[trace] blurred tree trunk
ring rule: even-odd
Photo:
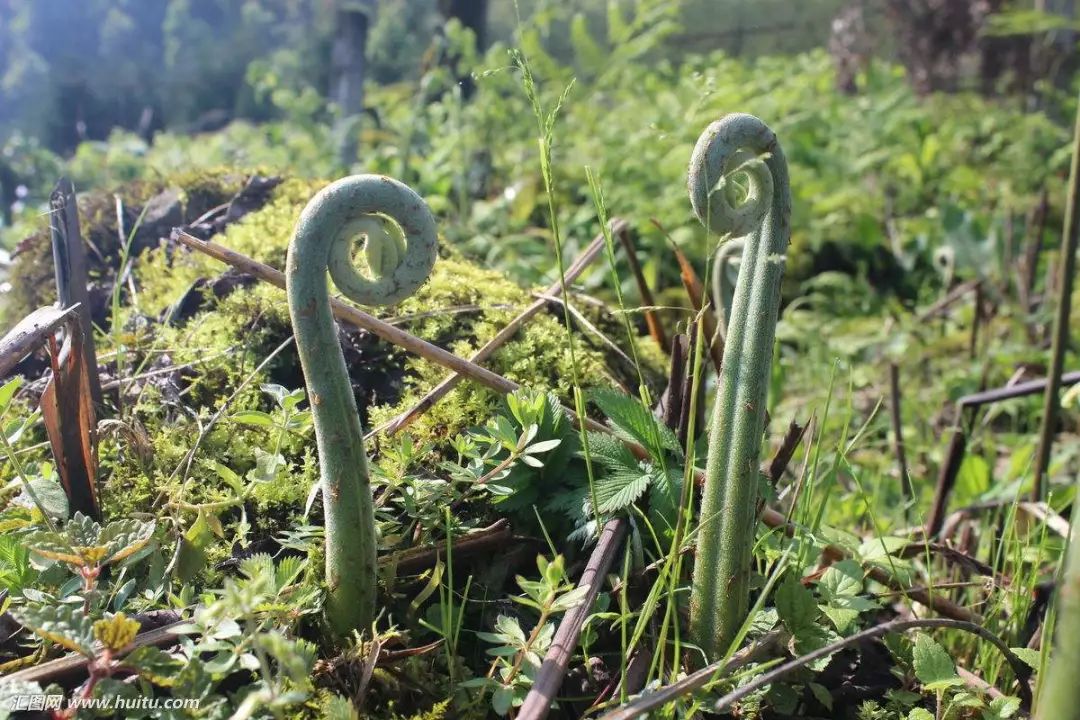
[[[13,221],[13,206],[17,199],[16,190],[18,183],[18,179],[15,173],[4,160],[0,157],[0,217],[5,225],[10,226]]]
[[[980,90],[985,95],[991,95],[1001,89],[1003,80],[1008,78],[1008,86],[1004,89],[1020,92],[1030,91],[1034,77],[1032,35],[1007,35],[1005,36],[984,36],[979,40],[980,58]],[[997,13],[1007,9],[1005,0],[986,0],[989,14]]]
[[[339,0],[336,13],[336,30],[331,52],[331,75],[330,100],[337,105],[340,113],[339,128],[340,135],[338,153],[341,164],[346,167],[356,161],[358,149],[358,120],[364,108],[364,83],[366,71],[366,52],[368,33],[374,11],[374,3],[355,0]]]
[[[990,11],[991,0],[885,0],[885,8],[896,35],[900,58],[906,69],[909,80],[918,93],[926,94],[937,91],[954,91],[958,88],[964,57],[975,51],[980,29]]]
[[[858,91],[858,76],[869,68],[872,51],[872,46],[866,24],[866,0],[858,0],[848,4],[832,19],[828,46],[836,72],[835,85],[838,91],[847,95],[855,95]]]
[[[447,20],[456,19],[466,28],[471,29],[475,37],[477,50],[482,53],[486,48],[487,31],[488,0],[441,0],[440,5]]]
[[[446,20],[458,20],[464,28],[471,30],[475,39],[475,46],[478,53],[482,53],[486,47],[487,31],[488,0],[440,0],[439,7]],[[464,99],[469,99],[475,91],[475,84],[472,77],[472,67],[462,67],[462,59],[458,53],[451,49],[447,52],[445,44],[440,62],[450,68],[456,78]]]

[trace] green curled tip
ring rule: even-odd
[[[688,188],[693,210],[700,221],[713,233],[741,236],[751,233],[760,226],[773,201],[774,175],[766,159],[777,146],[777,137],[768,126],[755,116],[740,113],[727,115],[709,125],[699,138],[692,153],[688,174]],[[740,202],[733,202],[727,187],[728,180],[733,174],[742,172],[749,178],[749,189]]]

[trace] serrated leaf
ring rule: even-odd
[[[860,612],[854,609],[835,605],[820,605],[819,607],[841,635],[846,635],[851,628],[855,625],[858,619]]]
[[[614,427],[616,434],[624,439],[637,443],[651,452],[655,452],[657,443],[662,448],[679,454],[680,448],[677,437],[671,429],[658,422],[652,412],[637,399],[607,388],[597,388],[590,393],[590,397],[607,417]]]
[[[21,624],[40,636],[67,649],[89,657],[93,657],[93,620],[83,612],[82,608],[71,605],[44,605],[33,603],[11,611],[12,616]]]
[[[6,590],[10,593],[18,593],[32,582],[36,574],[30,565],[29,552],[24,543],[17,540],[15,536],[0,534],[0,589]]]
[[[801,583],[793,574],[789,573],[776,589],[774,600],[781,620],[790,632],[796,637],[809,631],[817,628],[816,620],[818,613],[818,607],[812,592]]]
[[[952,659],[944,648],[923,632],[916,635],[913,651],[913,664],[916,675],[927,690],[936,691],[963,684],[957,673]]]
[[[323,704],[323,717],[327,720],[359,720],[359,715],[354,706],[352,701],[339,695],[333,695]]]
[[[832,622],[839,633],[846,634],[854,627],[860,613],[876,608],[878,604],[857,594],[863,590],[863,581],[862,568],[854,560],[844,560],[831,566],[826,570],[818,584],[818,590],[825,603],[818,606]]]
[[[108,548],[109,556],[102,562],[109,563],[117,563],[137,553],[149,544],[155,530],[155,523],[130,519],[113,521],[102,529],[98,542]]]
[[[598,511],[603,514],[615,513],[632,505],[648,488],[651,478],[646,469],[639,468],[635,470],[618,470],[608,473],[595,481],[595,492],[598,505]]]
[[[855,561],[848,559],[833,564],[824,572],[818,584],[819,591],[827,602],[843,597],[855,596],[862,592],[863,586],[863,572],[861,566]]]
[[[102,531],[101,525],[88,516],[80,512],[76,512],[75,516],[64,525],[63,534],[72,547],[97,545]]]
[[[1040,669],[1041,655],[1040,651],[1025,647],[1009,648],[1013,654],[1028,666],[1037,671]]]
[[[499,615],[496,620],[495,626],[498,631],[511,640],[520,643],[522,646],[526,644],[527,640],[526,636],[519,623],[516,619],[505,615]]]
[[[992,699],[988,708],[983,711],[982,720],[1007,720],[1015,716],[1020,707],[1020,702],[1019,698],[1013,697],[997,697]]]
[[[45,563],[35,562],[38,569],[43,569],[53,561],[62,562],[78,567],[82,566],[84,562],[83,556],[73,549],[66,538],[60,538],[48,531],[36,531],[28,534],[25,538],[26,545],[30,550],[32,560],[37,561],[43,559],[50,562]]]
[[[597,433],[589,432],[588,437],[590,456],[592,461],[611,469],[630,468],[636,468],[639,463],[638,459],[632,454],[626,444],[613,435],[606,433]]]

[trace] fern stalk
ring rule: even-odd
[[[1057,585],[1054,631],[1055,640],[1049,662],[1044,665],[1045,678],[1041,683],[1035,710],[1035,720],[1080,720],[1080,684],[1076,681],[1080,673],[1080,643],[1076,642],[1080,634],[1080,523],[1073,521],[1071,536],[1063,571]]]
[[[367,630],[374,616],[376,593],[376,531],[362,427],[331,311],[327,270],[344,296],[364,305],[389,305],[409,297],[427,280],[438,252],[435,222],[426,204],[414,191],[396,180],[372,174],[343,178],[320,191],[302,211],[287,253],[286,279],[289,308],[312,411],[319,456],[325,521],[327,605],[326,612],[331,631],[343,638],[355,630]],[[371,277],[362,276],[353,265],[353,241],[366,236],[365,249]]]
[[[774,133],[761,120],[746,114],[731,114],[710,125],[700,137],[692,155],[689,172],[689,190],[694,211],[710,232],[746,237],[728,325],[722,366],[712,420],[690,606],[691,633],[708,658],[724,655],[745,618],[749,603],[749,581],[755,530],[758,465],[786,249],[790,238],[790,191],[786,161]],[[740,175],[749,181],[743,198],[734,198],[738,189],[732,182]]]

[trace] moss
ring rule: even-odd
[[[91,284],[113,276],[119,267],[121,234],[117,216],[117,196],[121,204],[125,238],[137,224],[141,212],[147,201],[167,188],[178,188],[181,194],[182,216],[185,221],[194,220],[210,209],[227,201],[242,188],[246,176],[233,170],[222,169],[180,173],[167,178],[140,181],[102,191],[80,193],[78,197],[80,228],[87,245],[88,270]],[[43,217],[36,232],[19,243],[10,275],[13,290],[7,294],[3,310],[5,317],[18,318],[38,307],[54,302],[56,298],[53,264],[48,221]]]
[[[448,310],[473,305],[483,309],[474,313],[438,313],[409,324],[409,330],[428,340],[445,346],[459,356],[469,357],[493,337],[531,301],[529,294],[499,274],[454,257],[439,260],[430,282],[397,309],[400,315],[418,314],[441,308]],[[571,396],[573,371],[565,327],[551,315],[542,313],[528,323],[484,365],[495,372],[523,385],[555,389],[565,400]],[[470,426],[487,418],[498,404],[501,394],[466,380],[410,426],[408,432],[422,444],[446,441]],[[399,402],[369,409],[370,425],[378,426],[413,406],[422,396],[446,377],[449,371],[422,359],[410,357],[404,360],[407,373],[406,388]],[[578,371],[583,385],[609,384],[603,354],[576,342]]]
[[[145,468],[134,462],[120,440],[106,445],[103,466],[107,466],[104,500],[109,515],[119,516],[145,510],[161,497],[182,497],[188,503],[217,502],[233,494],[210,460],[223,464],[242,477],[254,467],[256,448],[269,452],[276,439],[271,429],[244,427],[228,419],[231,413],[249,408],[272,412],[273,404],[259,386],[272,380],[296,388],[303,383],[294,349],[288,347],[257,373],[255,369],[292,334],[283,292],[267,284],[258,284],[206,303],[196,315],[179,326],[156,326],[152,342],[129,347],[128,369],[185,368],[143,388],[133,413],[145,429],[154,455]],[[530,294],[498,273],[462,259],[452,248],[445,248],[430,280],[416,295],[397,306],[376,311],[413,333],[463,356],[471,355],[532,301]],[[566,400],[570,399],[572,371],[566,330],[554,315],[541,312],[485,365],[520,384],[555,389]],[[289,179],[276,187],[268,204],[228,227],[215,241],[273,266],[282,267],[296,217],[323,183]],[[318,468],[309,433],[288,438],[281,450],[288,464],[277,480],[257,486],[252,497],[260,535],[276,533],[298,517]],[[198,253],[161,247],[143,254],[136,265],[140,313],[158,316],[183,295],[196,279],[214,277],[226,269],[220,262]],[[471,425],[483,422],[499,404],[500,394],[465,381],[413,425],[410,433],[437,448]],[[442,367],[394,348],[361,361],[401,365],[403,387],[390,403],[367,408],[372,426],[411,406],[448,373]],[[584,385],[609,384],[603,353],[578,341],[577,363]],[[200,431],[228,399],[229,411],[200,442]],[[185,454],[197,441],[201,445],[184,484]],[[370,364],[354,370],[354,375],[371,376],[383,370]]]

